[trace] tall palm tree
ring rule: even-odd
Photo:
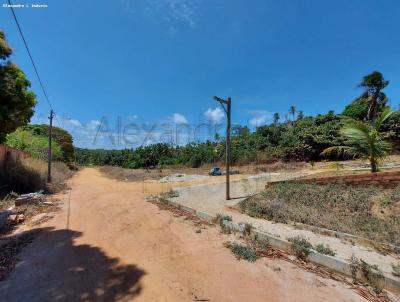
[[[292,105],[291,107],[290,105],[289,112],[292,116],[292,121],[296,120],[295,119],[295,116],[296,110],[295,106]]]
[[[276,125],[278,124],[280,117],[279,113],[274,113],[273,116],[273,124]]]
[[[370,160],[371,172],[379,172],[379,165],[382,159],[387,156],[391,148],[390,142],[385,141],[380,132],[382,124],[392,113],[391,108],[385,108],[383,112],[371,123],[361,121],[348,118],[344,120],[344,126],[341,130],[342,134],[349,139],[349,144],[352,146],[338,146],[325,149],[321,154],[323,156],[328,156],[334,154],[350,155],[359,156]]]
[[[378,112],[384,108],[388,99],[382,91],[389,83],[389,81],[385,80],[381,72],[375,71],[370,74],[364,76],[361,82],[358,86],[365,89],[365,91],[361,97],[361,98],[366,100],[368,107],[367,120],[373,121],[377,116]]]

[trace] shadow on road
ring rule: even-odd
[[[18,261],[7,279],[0,283],[1,298],[6,301],[102,301],[131,300],[141,293],[140,278],[146,273],[132,264],[125,265],[120,263],[117,258],[108,257],[100,248],[85,244],[81,245],[74,243],[82,234],[78,232],[67,230],[56,230],[49,228],[41,228],[35,240],[23,249],[17,257]],[[14,238],[10,237],[13,247],[25,237],[38,230],[26,232]],[[1,251],[0,256],[5,252]]]

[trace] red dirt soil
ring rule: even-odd
[[[319,277],[282,260],[261,259],[253,263],[238,261],[228,249],[223,247],[223,242],[233,238],[219,232],[218,228],[204,225],[200,233],[195,232],[203,226],[194,225],[193,221],[160,209],[155,205],[145,201],[145,194],[159,191],[162,186],[156,183],[147,184],[145,191],[142,183],[117,181],[109,179],[93,168],[86,168],[76,174],[71,181],[71,195],[65,194],[60,197],[64,200],[63,209],[51,220],[41,225],[42,231],[33,243],[26,247],[20,256],[20,261],[7,279],[0,283],[1,300],[7,301],[192,301],[366,301],[340,282]]]

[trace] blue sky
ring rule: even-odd
[[[278,111],[283,117],[291,104],[308,115],[326,112],[331,109],[339,112],[362,91],[356,87],[362,76],[374,70],[380,70],[391,83],[385,91],[390,98],[392,106],[398,107],[400,103],[400,1],[375,1],[367,0],[325,1],[317,0],[291,1],[279,0],[274,1],[168,0],[86,0],[44,0],[37,2],[49,5],[46,9],[31,8],[15,9],[57,115],[57,123],[74,133],[76,145],[89,147],[121,148],[130,145],[130,139],[112,143],[109,137],[95,134],[100,123],[114,135],[124,130],[128,123],[136,123],[128,131],[132,137],[140,132],[142,141],[157,141],[168,135],[158,126],[151,138],[145,136],[152,125],[183,125],[187,123],[194,125],[204,122],[220,123],[223,119],[223,113],[212,99],[213,95],[233,97],[233,123],[255,126],[270,122],[271,114]],[[39,102],[32,122],[45,122],[49,108],[41,92],[9,9],[0,8],[0,27],[4,29],[15,54],[12,59],[27,73]]]

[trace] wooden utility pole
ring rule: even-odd
[[[220,103],[227,116],[226,138],[226,200],[230,200],[230,145],[231,123],[231,98],[229,97],[225,100],[220,98],[216,96],[214,96],[214,100],[215,100]]]
[[[49,118],[50,121],[49,124],[49,137],[48,156],[48,165],[47,182],[50,183],[51,183],[51,170],[52,152],[51,146],[52,142],[52,123],[54,115],[54,112],[51,108]]]

